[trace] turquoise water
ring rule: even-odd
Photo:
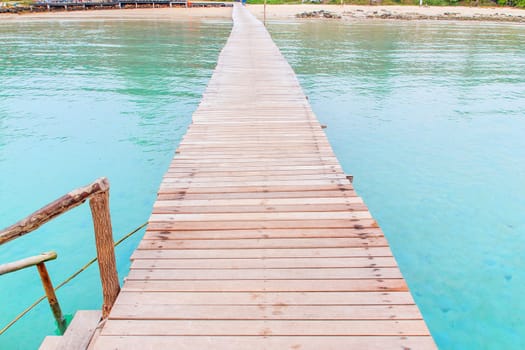
[[[425,22],[304,22],[270,23],[271,32],[296,72],[336,151],[347,172],[355,175],[355,185],[382,227],[437,343],[443,349],[525,349],[524,303],[520,297],[524,289],[525,214],[525,64],[525,27],[502,24]],[[171,22],[167,21],[42,21],[0,23],[0,228],[10,224],[57,197],[102,175],[111,179],[111,207],[116,238],[146,221],[162,176],[200,98],[230,28],[230,22],[206,21]],[[59,259],[47,265],[56,284],[95,255],[89,208],[85,204],[32,234],[0,248],[0,263],[51,250],[57,250]],[[7,322],[42,293],[35,269],[0,278],[0,326]],[[56,330],[47,305],[41,305],[0,338],[0,349],[32,349]],[[64,312],[69,315],[78,309],[98,309],[101,301],[97,267],[93,267],[58,293]],[[135,236],[116,251],[121,278],[126,274],[130,255],[141,236]]]
[[[440,349],[525,349],[524,296],[525,284],[525,27],[521,25],[475,23],[378,21],[372,22],[305,21],[269,24],[272,36],[297,73],[319,119],[328,126],[327,134],[346,172],[355,175],[354,184],[385,232],[400,266]]]
[[[110,198],[115,239],[119,238],[147,220],[159,185],[177,144],[190,120],[215,65],[218,54],[227,39],[231,26],[230,21],[172,21],[154,20],[132,21],[50,21],[0,22],[0,228],[6,227],[70,190],[89,183],[100,176],[107,176],[111,183]],[[57,251],[59,259],[46,264],[55,285],[96,255],[89,207],[85,204],[29,235],[0,247],[0,264],[51,250]],[[32,268],[17,273],[0,277],[0,328],[43,293],[36,269]],[[36,349],[45,335],[53,334],[56,329],[48,305],[43,303],[0,338],[0,349]],[[98,268],[93,266],[57,294],[65,314],[70,315],[78,309],[100,309],[101,297]],[[124,277],[129,267],[129,257],[140,238],[138,233],[116,250],[120,278]]]

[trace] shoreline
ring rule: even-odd
[[[283,20],[295,18],[300,15],[304,18],[322,18],[342,20],[382,19],[403,20],[445,20],[506,22],[525,23],[525,9],[521,9],[506,7],[478,7],[446,6],[408,6],[390,5],[386,6],[352,5],[327,5],[306,4],[302,5],[267,5],[267,20]],[[248,5],[248,9],[259,19],[263,19],[263,5]]]
[[[307,4],[298,4],[296,5],[267,5],[267,20],[316,19],[323,19],[327,18],[346,21],[351,21],[371,19],[408,20],[437,20],[502,22],[525,23],[525,9],[502,7],[502,8],[434,6],[430,7],[402,6],[333,5]],[[25,20],[52,19],[69,20],[106,19],[117,20],[140,19],[224,19],[231,20],[232,7],[219,7],[171,8],[108,9],[92,10],[65,11],[9,13],[0,14],[1,20]],[[262,21],[264,5],[247,5],[248,10]]]
[[[68,11],[33,12],[29,12],[14,14],[0,14],[0,19],[5,20],[21,21],[28,20],[45,20],[49,19],[54,20],[139,20],[158,19],[162,20],[183,19],[224,19],[231,20],[232,7],[203,7],[187,8],[179,7],[167,8],[151,8],[107,9]]]

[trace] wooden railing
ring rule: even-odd
[[[52,202],[11,226],[0,231],[0,245],[4,244],[35,230],[52,219],[80,205],[89,199],[94,227],[98,262],[103,294],[102,317],[107,318],[120,290],[115,257],[111,222],[109,208],[109,181],[105,178],[100,178],[91,184],[74,190]],[[43,262],[57,258],[56,253],[50,252],[34,257],[27,258],[0,266],[0,274],[11,272],[24,268],[36,265],[40,274],[49,303],[60,327],[63,317],[46,269]]]
[[[40,276],[45,293],[61,334],[65,331],[67,326],[55,293],[55,291],[45,265],[45,262],[58,258],[56,252],[46,252],[36,256],[30,257],[6,264],[0,265],[0,275],[1,275],[17,271],[32,266],[36,266]]]

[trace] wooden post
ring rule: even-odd
[[[90,205],[93,219],[97,252],[98,262],[102,285],[103,295],[102,318],[107,318],[120,290],[120,287],[117,273],[111,222],[109,208],[109,192],[106,191],[95,194],[90,200]]]
[[[61,334],[63,334],[67,327],[66,322],[64,318],[59,304],[50,278],[46,268],[44,261],[36,265],[44,288],[46,296]]]
[[[264,0],[264,10],[263,21],[265,27],[266,25],[266,8],[267,0]]]

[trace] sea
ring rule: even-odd
[[[347,173],[354,175],[354,185],[383,229],[404,276],[440,349],[525,349],[525,303],[522,297],[525,286],[525,35],[525,26],[518,24],[478,22],[368,20],[353,21],[319,20],[269,21],[271,35],[296,72],[302,86],[326,132],[338,158]],[[147,221],[158,186],[198,104],[231,29],[229,20],[195,18],[186,20],[56,19],[0,21],[0,228],[7,227],[60,196],[105,175],[110,180],[111,211],[115,240]],[[96,255],[90,211],[85,203],[32,233],[0,247],[0,264],[54,250],[59,258],[46,264],[56,286]],[[35,267],[0,277],[0,329],[44,293]],[[48,305],[42,302],[0,337],[0,349],[37,349],[44,336],[58,333]],[[56,293],[68,320],[77,310],[101,308],[99,272],[95,264]],[[143,233],[143,229],[116,248],[119,275],[122,281],[129,268],[129,258]]]

